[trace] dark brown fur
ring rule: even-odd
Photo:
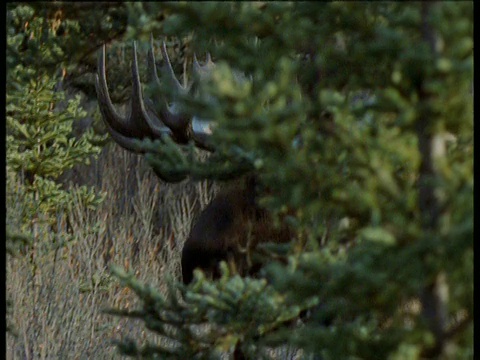
[[[275,228],[267,211],[259,207],[255,201],[255,182],[254,178],[248,178],[243,184],[221,192],[202,212],[192,228],[183,248],[181,261],[183,280],[187,285],[193,278],[193,272],[196,267],[215,277],[219,276],[218,264],[223,260],[232,264],[239,273],[243,275],[247,274],[252,267],[247,258],[247,253],[259,243],[269,241],[278,243],[290,241],[290,231],[285,227]]]

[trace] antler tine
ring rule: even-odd
[[[211,70],[211,68],[216,64],[212,61],[210,53],[207,53],[205,65],[202,65],[199,63],[195,53],[194,52],[193,65],[193,69],[197,76],[202,77],[202,75],[206,73]]]
[[[106,48],[104,44],[99,54],[98,67],[98,73],[96,74],[95,83],[96,90],[99,103],[99,107],[107,129],[114,141],[127,150],[135,152],[143,152],[140,146],[135,142],[133,138],[122,135],[122,133],[128,133],[129,130],[121,116],[117,113],[110,98],[106,81],[105,59]],[[111,125],[115,124],[116,129]]]
[[[146,98],[146,104],[151,111],[160,115],[164,124],[171,130],[171,136],[179,143],[187,143],[191,137],[191,131],[190,118],[184,114],[182,114],[178,111],[178,107],[173,103],[170,107],[164,98],[160,97],[154,101]],[[150,48],[147,57],[147,64],[149,75],[149,80],[154,83],[160,90],[161,84],[156,69],[153,42],[153,38],[151,35]],[[172,80],[178,91],[186,92],[187,90],[182,87],[175,76],[165,49],[162,49],[165,62],[169,71],[170,80]]]
[[[100,110],[107,130],[114,140],[118,144],[125,149],[134,152],[143,152],[143,149],[136,143],[135,138],[122,135],[119,131],[115,130],[110,124],[109,120],[106,120],[109,115],[109,111],[107,108],[106,102],[100,99],[109,99],[108,94],[105,94],[102,89],[100,84],[101,82],[97,74],[95,83],[100,105]],[[115,110],[112,105],[110,110],[116,111]],[[111,101],[109,100],[109,101],[111,105]]]
[[[154,52],[153,36],[151,33],[150,42],[150,46],[147,52],[147,68],[148,82],[154,85],[157,89],[161,88],[160,80],[158,76]],[[149,98],[145,98],[145,102],[149,110],[155,113],[160,114],[164,118],[168,112],[168,107],[167,103],[165,99],[161,99],[155,103]]]
[[[194,71],[198,73],[199,70],[201,69],[201,65],[199,63],[195,53],[193,55],[193,61]]]
[[[159,136],[166,131],[164,129],[156,131],[159,124],[155,124],[146,111],[144,101],[143,102],[142,90],[138,68],[137,52],[136,47],[136,43],[134,40],[133,45],[133,58],[131,72],[132,70],[132,88],[131,107],[128,122],[132,124],[132,127],[136,127],[144,136],[154,138]]]
[[[133,41],[132,54],[133,59],[132,60],[131,70],[132,76],[132,91],[130,113],[128,117],[130,121],[130,119],[138,119],[139,123],[137,124],[136,128],[140,130],[148,131],[148,127],[143,125],[146,125],[144,121],[141,121],[143,117],[143,113],[145,112],[145,108],[142,96],[142,90],[141,86],[139,73],[138,69],[138,65],[136,45],[136,41]]]
[[[99,57],[98,72],[96,79],[96,85],[99,101],[100,109],[102,113],[104,121],[107,125],[107,129],[114,139],[123,147],[132,151],[141,152],[138,146],[133,144],[133,140],[147,138],[155,139],[160,137],[165,134],[170,134],[171,132],[168,128],[164,126],[158,118],[151,116],[146,112],[143,100],[140,80],[139,76],[136,46],[134,41],[133,46],[132,77],[132,91],[131,108],[126,118],[121,117],[114,108],[109,95],[106,79],[106,71],[105,60],[106,48],[104,44]]]
[[[148,80],[149,82],[153,82],[157,85],[160,85],[160,82],[157,71],[155,58],[154,51],[153,36],[151,33],[150,42],[150,46],[147,53],[147,60]]]
[[[207,52],[207,63],[213,63],[211,56],[211,54]]]
[[[180,93],[184,91],[185,91],[185,89],[180,83],[176,77],[176,76],[167,53],[166,46],[165,42],[163,40],[161,49],[163,58],[165,62],[168,73],[170,77],[177,89]]]
[[[197,147],[213,152],[213,148],[207,144],[210,134],[202,132],[195,131],[193,124],[195,121],[195,117],[191,117],[183,113],[176,103],[174,101],[170,106],[161,98],[159,106],[157,103],[157,110],[159,108],[164,123],[171,129],[173,138],[179,143],[186,143],[193,139]],[[189,88],[186,88],[182,86],[176,77],[167,52],[165,41],[162,44],[162,55],[164,59],[170,80],[172,80],[174,85],[180,93],[187,92]],[[153,49],[153,39],[151,36],[151,48],[149,52],[148,59],[150,71],[150,79],[160,84],[156,71],[154,54]]]
[[[99,107],[102,114],[105,122],[115,129],[120,132],[128,132],[128,128],[125,126],[124,121],[115,109],[111,100],[108,89],[106,79],[106,68],[105,64],[106,52],[106,47],[104,44],[99,52],[97,72],[95,84],[99,103]]]

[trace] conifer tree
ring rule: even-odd
[[[66,101],[64,92],[59,86],[60,78],[56,76],[58,72],[49,71],[45,63],[54,62],[55,56],[60,56],[63,50],[48,43],[57,41],[53,25],[43,18],[31,18],[34,11],[27,6],[19,6],[9,12],[10,23],[8,41],[9,52],[7,56],[8,63],[7,82],[7,174],[11,190],[15,183],[21,183],[20,187],[10,193],[13,197],[23,192],[25,208],[24,220],[36,218],[35,214],[44,214],[46,223],[52,223],[55,213],[61,209],[66,209],[71,201],[71,195],[60,186],[56,181],[65,171],[80,163],[88,163],[92,155],[98,154],[99,148],[91,144],[92,134],[89,133],[78,139],[72,135],[72,121],[86,115],[80,106],[80,96]],[[79,190],[86,206],[95,206],[100,201],[95,193],[82,186]],[[20,63],[15,62],[23,52],[21,44],[24,35],[30,39],[28,52],[37,54],[35,61],[28,60],[29,55]],[[13,30],[15,24],[25,21],[25,34],[20,35]]]
[[[195,282],[188,287],[172,281],[170,293],[163,295],[117,268],[114,273],[138,294],[144,305],[136,311],[112,310],[114,314],[143,319],[147,328],[163,337],[159,344],[138,344],[134,339],[119,343],[120,351],[131,356],[174,358],[214,358],[224,351],[254,359],[268,358],[268,348],[288,344],[325,359],[361,358],[366,359],[472,358],[473,354],[473,11],[471,2],[403,3],[332,2],[178,3],[131,5],[137,15],[131,24],[141,21],[147,31],[136,25],[129,30],[136,39],[166,35],[188,42],[196,53],[209,52],[218,63],[210,78],[201,85],[205,98],[183,99],[182,106],[198,117],[215,120],[214,142],[224,157],[214,158],[206,169],[176,148],[173,142],[151,144],[150,162],[161,171],[185,171],[198,177],[222,177],[214,163],[247,163],[246,170],[255,169],[268,192],[262,195],[261,204],[277,214],[289,214],[288,220],[297,233],[289,249],[269,249],[286,258],[287,263],[270,263],[262,272],[269,280],[245,278],[230,274],[225,265],[220,281],[208,281],[198,271]],[[239,82],[233,73],[249,74],[251,81]],[[294,326],[294,321],[304,311],[303,325]],[[184,164],[180,170],[174,164]]]
[[[57,180],[62,174],[76,165],[89,162],[91,158],[99,153],[100,148],[90,143],[94,137],[92,131],[77,139],[72,133],[73,120],[86,116],[80,104],[80,96],[67,100],[65,91],[59,86],[61,82],[62,60],[66,55],[61,45],[64,39],[57,35],[58,21],[37,15],[31,6],[24,4],[10,4],[7,9],[7,59],[6,114],[6,225],[7,229],[6,246],[10,256],[20,256],[28,254],[33,276],[37,270],[36,248],[47,249],[47,254],[52,254],[70,240],[73,234],[68,234],[68,218],[74,198],[88,208],[95,208],[103,198],[92,189],[84,186],[68,189]],[[78,23],[69,23],[65,29],[70,30],[78,29]],[[9,324],[9,330],[14,329],[16,324]]]
[[[93,70],[95,62],[94,52],[104,41],[117,38],[125,32],[126,20],[125,7],[120,3],[115,4],[48,2],[7,3],[6,25],[7,37],[6,69],[6,245],[8,260],[7,271],[15,267],[10,264],[26,265],[25,284],[31,284],[35,291],[25,300],[32,306],[26,327],[18,316],[28,305],[7,301],[7,332],[14,335],[18,326],[28,330],[19,337],[41,333],[45,335],[45,324],[51,320],[56,324],[58,313],[53,310],[58,304],[48,304],[49,311],[39,314],[37,296],[52,294],[52,290],[42,279],[47,263],[57,270],[64,259],[63,252],[71,246],[78,237],[72,230],[72,211],[77,206],[93,211],[102,200],[102,196],[91,188],[73,185],[61,178],[66,172],[79,164],[88,164],[100,151],[98,144],[106,138],[93,134],[91,130],[80,136],[74,135],[72,128],[74,121],[85,117],[86,113],[80,104],[95,96],[94,83],[86,81]],[[44,344],[25,340],[25,357],[33,356],[35,347],[45,349]],[[24,284],[15,284],[16,274],[7,274],[8,290],[16,292]],[[50,284],[54,284],[57,277],[52,275]],[[81,101],[77,90],[83,90]],[[9,314],[13,308],[14,317]],[[11,294],[7,294],[7,299],[11,299]]]

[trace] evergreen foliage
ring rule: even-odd
[[[32,274],[36,271],[35,247],[44,246],[52,250],[60,246],[64,246],[68,236],[61,233],[57,237],[43,236],[44,232],[38,230],[45,226],[48,234],[59,232],[61,219],[67,213],[74,196],[82,200],[86,206],[95,207],[102,199],[91,189],[82,187],[70,191],[62,188],[61,184],[56,181],[65,171],[80,163],[87,163],[92,155],[98,154],[99,148],[92,145],[89,141],[91,135],[76,139],[72,134],[72,125],[74,120],[86,115],[79,104],[79,97],[68,101],[65,107],[65,93],[59,89],[59,57],[64,55],[59,44],[59,37],[55,36],[57,26],[55,22],[48,22],[46,18],[35,16],[35,12],[29,5],[17,5],[8,7],[7,20],[7,82],[6,113],[6,198],[7,218],[6,249],[10,256],[25,256],[25,249],[30,249]],[[15,335],[15,322],[8,319],[7,331]],[[15,304],[8,302],[9,309]]]
[[[60,184],[54,181],[67,170],[80,163],[88,163],[90,156],[98,153],[100,148],[92,146],[87,136],[76,139],[72,134],[72,126],[73,120],[86,115],[79,106],[79,97],[69,101],[67,106],[64,110],[54,111],[64,99],[64,93],[55,91],[55,82],[44,75],[39,78],[32,77],[29,83],[25,84],[18,83],[12,84],[15,80],[16,71],[22,72],[22,68],[17,68],[10,73],[12,77],[10,85],[19,89],[10,91],[7,95],[7,160],[8,170],[25,176],[25,184],[27,191],[32,197],[27,203],[32,208],[26,214],[26,219],[31,218],[33,214],[40,212],[45,214],[54,213],[60,208],[66,208],[71,201],[68,191],[62,190]],[[94,193],[83,187],[81,190],[84,196],[87,206],[95,206],[99,200]]]
[[[255,169],[263,186],[268,189],[261,202],[275,213],[287,213],[298,234],[288,253],[288,265],[277,263],[267,266],[268,282],[225,275],[217,282],[210,282],[198,275],[192,286],[173,285],[167,298],[117,271],[117,275],[138,294],[144,305],[137,313],[117,311],[120,315],[140,317],[151,330],[175,340],[174,349],[126,342],[119,346],[124,354],[146,357],[162,354],[165,358],[215,357],[215,352],[239,346],[248,358],[262,358],[262,347],[289,344],[326,359],[363,358],[367,359],[468,358],[473,357],[473,60],[473,4],[469,2],[407,3],[282,2],[196,3],[176,2],[163,4],[133,5],[146,28],[129,28],[128,33],[145,39],[153,29],[154,38],[166,35],[186,40],[196,54],[210,52],[217,65],[209,77],[201,81],[198,97],[179,97],[182,106],[200,118],[215,120],[214,142],[219,154],[211,157],[202,165],[170,141],[152,144],[148,159],[160,173],[181,172],[204,178],[221,178],[219,169],[226,164],[247,164],[240,173]],[[302,326],[272,326],[272,319],[291,319],[308,307],[309,313]],[[195,337],[184,332],[207,319],[210,330]],[[250,304],[255,300],[248,322],[241,306]],[[237,72],[248,74],[247,81],[238,81]]]
[[[237,275],[230,274],[227,266],[222,266],[222,278],[216,282],[208,281],[200,270],[196,274],[196,281],[192,288],[169,279],[170,291],[166,296],[150,286],[139,283],[132,274],[125,273],[121,268],[114,267],[113,272],[121,281],[132,289],[142,301],[143,305],[139,310],[112,309],[106,312],[115,315],[144,320],[147,328],[159,335],[162,340],[158,343],[150,343],[140,346],[133,340],[116,341],[121,352],[134,357],[149,358],[157,356],[161,358],[218,358],[223,353],[233,351],[240,343],[242,352],[250,358],[268,358],[268,348],[259,340],[264,335],[298,318],[300,311],[309,305],[303,302],[288,305],[282,295],[269,286],[265,279],[242,278]]]
[[[115,267],[113,273],[135,292],[144,305],[137,310],[111,309],[109,313],[143,320],[147,329],[159,335],[159,343],[140,344],[136,339],[117,342],[122,354],[146,358],[218,358],[225,352],[254,359],[269,358],[269,348],[284,345],[302,349],[304,354],[329,359],[362,358],[366,359],[473,358],[473,2],[406,3],[402,2],[266,2],[72,3],[8,4],[7,8],[7,246],[14,253],[14,243],[31,244],[47,241],[36,230],[40,220],[52,229],[75,195],[65,190],[55,181],[63,172],[99,151],[87,140],[91,135],[77,139],[70,134],[73,119],[84,116],[78,98],[67,102],[59,86],[60,75],[70,77],[94,69],[94,52],[100,44],[124,35],[133,40],[166,39],[178,75],[193,58],[209,52],[217,65],[208,76],[195,83],[195,97],[172,93],[169,88],[145,87],[147,96],[159,91],[199,118],[214,120],[215,154],[199,161],[193,147],[180,148],[170,140],[147,144],[151,152],[145,157],[161,177],[225,180],[255,171],[263,188],[260,203],[289,222],[297,234],[290,247],[264,246],[265,250],[283,261],[271,262],[261,272],[265,279],[242,278],[230,272],[225,264],[219,281],[209,281],[199,271],[190,287],[171,280],[169,293],[163,294]],[[128,97],[129,70],[123,45],[115,50],[119,64],[110,63],[109,82],[116,85],[111,98],[120,103]],[[78,189],[86,205],[98,205],[98,199],[89,189]],[[80,85],[90,94],[94,94],[92,79]],[[22,215],[17,218],[12,209],[21,202]]]
[[[120,3],[115,6],[107,3],[103,4],[85,3],[32,2],[28,3],[7,3],[7,67],[10,69],[18,65],[22,65],[27,68],[35,67],[38,72],[57,73],[61,70],[67,72],[69,77],[76,77],[94,64],[93,57],[88,56],[93,52],[104,42],[121,36],[125,31],[126,20],[127,16],[125,7]]]
[[[72,133],[73,121],[86,116],[86,112],[80,107],[80,96],[67,100],[61,85],[62,78],[58,76],[62,65],[61,59],[65,57],[65,51],[61,46],[66,40],[57,35],[58,21],[39,16],[30,5],[17,5],[9,9],[7,29],[7,107],[7,167],[10,196],[24,194],[25,211],[23,221],[28,222],[38,214],[46,215],[52,221],[53,214],[62,209],[67,209],[72,200],[71,195],[56,180],[67,170],[78,164],[89,162],[92,155],[98,154],[100,149],[90,143],[94,138],[92,131],[79,138],[75,138]],[[96,206],[101,199],[90,189],[81,186],[78,190],[86,206]],[[78,31],[78,22],[67,22],[65,31]],[[14,184],[20,180],[22,189],[13,189]]]
[[[61,209],[67,209],[72,200],[70,192],[63,190],[61,184],[54,181],[64,172],[77,164],[88,162],[90,156],[98,153],[99,149],[91,145],[86,136],[76,140],[71,134],[72,122],[78,115],[78,99],[70,101],[66,110],[58,113],[53,112],[53,106],[58,100],[58,96],[52,88],[53,82],[48,83],[33,83],[32,88],[24,87],[17,91],[10,92],[7,96],[7,171],[18,174],[23,174],[25,181],[24,185],[25,205],[24,221],[29,222],[35,215],[40,213],[50,218],[47,222],[53,221],[54,214]],[[86,206],[97,206],[99,199],[95,193],[85,187],[79,188]],[[17,181],[13,175],[7,178],[12,181]]]
[[[19,256],[27,251],[31,256],[32,273],[35,273],[35,248],[42,246],[53,250],[63,245],[72,237],[62,231],[65,224],[63,220],[71,209],[73,199],[77,199],[87,207],[95,208],[103,198],[93,190],[84,186],[67,190],[58,180],[63,173],[78,164],[87,164],[91,158],[99,153],[100,149],[89,142],[94,138],[92,131],[77,139],[72,133],[73,121],[87,115],[80,105],[80,96],[66,100],[66,93],[61,88],[61,59],[65,54],[59,44],[64,40],[56,36],[57,22],[43,17],[36,16],[34,9],[27,5],[17,5],[8,7],[7,21],[6,152],[6,180],[7,230],[6,245],[10,255]],[[76,29],[78,24],[69,23],[69,28]]]

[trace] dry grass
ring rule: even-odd
[[[34,245],[26,249],[21,255],[7,258],[7,296],[12,304],[7,320],[17,334],[7,333],[6,359],[113,359],[121,357],[112,341],[129,337],[140,343],[147,340],[153,342],[159,341],[154,334],[147,332],[140,321],[107,315],[101,311],[109,307],[135,309],[139,301],[130,290],[123,287],[110,275],[109,266],[113,264],[132,270],[140,281],[150,284],[161,290],[166,290],[165,282],[166,276],[180,277],[180,253],[194,217],[207,205],[217,191],[216,185],[206,182],[184,182],[180,184],[165,184],[158,180],[142,157],[128,153],[115,145],[104,149],[99,159],[89,166],[78,167],[65,178],[64,182],[90,185],[107,194],[105,200],[97,211],[89,210],[76,201],[71,204],[68,225],[65,214],[58,214],[57,228],[53,230],[36,225]],[[7,221],[10,227],[18,227],[23,199],[20,193],[8,206]],[[297,358],[299,353],[285,347],[272,351],[272,358],[283,359]]]
[[[188,182],[172,185],[160,183],[140,157],[128,153],[116,147],[105,149],[100,159],[91,166],[78,171],[88,178],[78,182],[86,182],[107,193],[106,198],[100,208],[94,211],[83,208],[77,201],[71,204],[69,229],[64,218],[59,214],[58,228],[55,232],[39,225],[35,230],[34,246],[29,248],[25,254],[7,260],[7,293],[12,305],[9,320],[17,335],[7,334],[7,359],[105,359],[120,358],[111,341],[128,336],[141,341],[145,339],[154,340],[153,335],[145,332],[143,326],[132,320],[105,315],[101,309],[113,307],[132,308],[136,303],[136,297],[110,276],[109,265],[116,264],[134,272],[139,279],[163,289],[166,275],[179,276],[179,254],[194,215],[208,202],[215,192],[214,187],[205,183],[193,184]],[[21,199],[8,208],[10,220],[21,213]]]

